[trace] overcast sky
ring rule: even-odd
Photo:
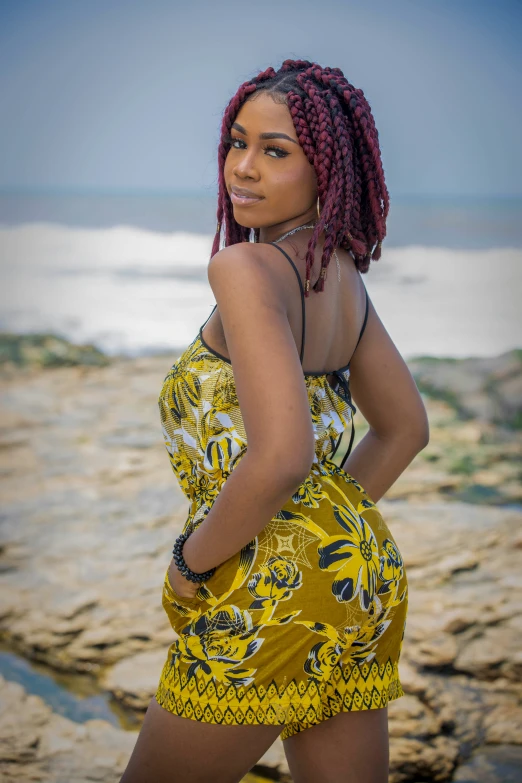
[[[0,0],[0,188],[86,188],[100,190],[216,191],[216,146],[223,108],[241,83],[270,65],[277,69],[285,58],[307,59],[341,69],[350,82],[363,90],[371,106],[379,132],[386,180],[393,195],[522,195],[521,103],[522,3],[518,0],[381,0],[266,0],[262,3],[139,0]]]

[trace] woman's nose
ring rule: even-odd
[[[249,177],[255,179],[259,178],[255,160],[255,154],[253,150],[246,150],[238,161],[234,167],[234,173],[241,177]]]

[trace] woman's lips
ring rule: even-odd
[[[237,194],[232,191],[230,196],[232,203],[242,206],[246,206],[251,205],[257,203],[263,199],[260,197],[256,198],[243,196]]]

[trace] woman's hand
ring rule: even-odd
[[[173,557],[168,570],[169,580],[172,588],[176,594],[183,598],[190,599],[195,598],[198,590],[201,583],[196,583],[189,580],[180,572]]]

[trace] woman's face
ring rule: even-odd
[[[298,140],[287,105],[276,103],[266,92],[261,92],[245,102],[238,113],[231,130],[230,143],[224,167],[224,175],[227,191],[233,205],[234,218],[241,226],[260,229],[259,242],[270,242],[292,228],[305,224],[316,219],[317,180],[314,168],[308,161]],[[249,191],[256,199],[244,200],[234,194],[235,188]]]

